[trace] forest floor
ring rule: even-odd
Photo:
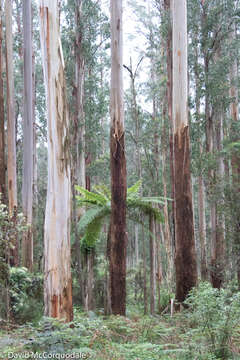
[[[92,312],[82,313],[76,310],[74,321],[71,325],[47,318],[43,318],[35,324],[30,323],[22,325],[3,325],[0,329],[0,359],[79,359],[114,360],[153,360],[161,359],[165,360],[176,359],[202,360],[225,359],[240,359],[240,329],[238,329],[228,343],[229,352],[223,357],[219,357],[211,347],[216,346],[217,338],[213,339],[215,345],[210,342],[198,328],[197,324],[193,325],[185,313],[176,314],[171,318],[169,314],[154,317],[148,316],[132,315],[128,317],[113,316],[107,317],[99,316]]]

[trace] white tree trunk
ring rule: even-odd
[[[72,308],[72,286],[70,260],[70,234],[71,192],[70,163],[68,138],[69,117],[66,99],[66,92],[64,74],[64,64],[59,29],[59,13],[57,0],[40,0],[41,43],[47,106],[48,134],[48,184],[45,223],[44,245],[45,259],[45,281],[44,290],[45,314],[52,317],[63,318],[67,321],[71,321],[73,317]]]
[[[22,247],[23,265],[32,271],[33,261],[33,249],[32,226],[33,195],[33,89],[32,66],[32,30],[31,21],[32,17],[31,10],[31,0],[25,0],[23,3],[23,19],[24,41],[24,115],[23,138],[23,169],[22,192],[22,201],[23,213],[29,226],[23,237]]]

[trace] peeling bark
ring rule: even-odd
[[[71,182],[70,171],[69,136],[68,132],[69,122],[69,117],[66,99],[66,91],[64,75],[64,64],[59,31],[58,14],[58,5],[57,0],[40,0],[40,13],[41,45],[47,105],[48,135],[48,183],[45,222],[44,245],[45,266],[44,283],[44,293],[45,315],[65,319],[66,322],[71,321],[73,317],[72,304],[72,287],[70,257],[70,234],[71,212]]]

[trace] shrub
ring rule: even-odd
[[[10,269],[9,292],[10,290],[10,306],[12,314],[16,322],[22,323],[26,321],[33,321],[38,319],[42,316],[43,306],[43,280],[42,275],[30,273],[26,268],[14,268],[14,267]]]
[[[222,359],[230,359],[232,355],[230,348],[230,343],[235,333],[236,329],[239,324],[240,308],[240,292],[234,292],[231,287],[224,289],[214,289],[208,282],[204,282],[192,290],[185,303],[189,307],[187,311],[189,315],[190,323],[193,328],[187,334],[191,336],[192,342],[190,352],[195,355],[199,353],[198,359],[207,359],[211,358]]]

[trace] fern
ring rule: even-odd
[[[151,215],[151,214],[155,217],[157,221],[162,222],[164,221],[164,218],[162,213],[159,208],[155,207],[153,207],[151,202],[147,200],[143,197],[144,198],[133,198],[127,199],[127,208],[132,209],[137,209],[141,211],[146,215]],[[155,203],[160,203],[159,201],[155,200]]]
[[[84,236],[81,241],[82,246],[86,249],[93,248],[100,235],[102,225],[105,219],[111,215],[111,191],[104,185],[99,185],[94,188],[95,192],[91,192],[80,186],[76,186],[76,190],[82,195],[77,196],[78,204],[80,206],[87,206],[88,208],[81,218],[78,224],[78,231],[83,234],[84,231]],[[153,215],[157,221],[162,222],[164,221],[163,215],[159,207],[153,206],[153,204],[164,204],[164,198],[160,197],[140,197],[139,192],[142,182],[140,180],[127,190],[127,199],[126,199],[129,218],[142,224],[141,217],[138,216],[139,211],[148,216]]]
[[[102,184],[103,185],[95,185],[93,189],[94,189],[94,191],[103,196],[109,201],[111,200],[111,194],[110,189],[106,186]]]
[[[142,183],[141,179],[140,181],[139,179],[134,185],[127,189],[127,198],[129,198],[129,199],[136,196],[137,194],[138,196]]]
[[[87,190],[80,186],[76,185],[75,187],[77,191],[81,193],[81,197],[77,195],[76,197],[80,204],[91,204],[102,205],[104,206],[108,201],[108,199],[102,194],[91,192]]]
[[[103,222],[110,213],[111,212],[110,208],[110,204],[109,206],[101,207],[99,206],[95,206],[87,210],[83,215],[80,220],[78,224],[78,230],[80,233],[84,231],[85,232],[84,236],[81,241],[81,245],[86,249],[91,248],[93,248],[99,237]]]

